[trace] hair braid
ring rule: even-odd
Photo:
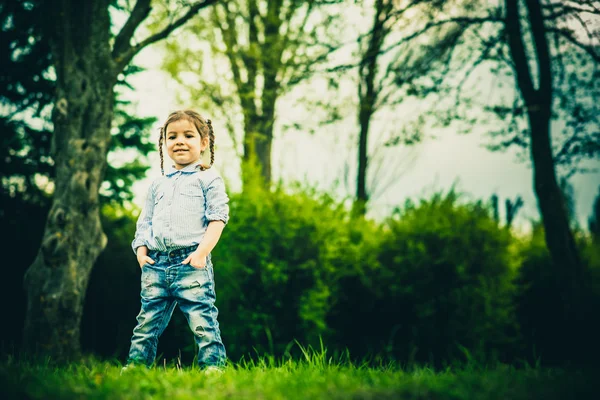
[[[164,134],[164,130],[162,127],[160,130],[160,134],[158,146],[159,147],[160,161],[161,173],[164,177],[164,161],[163,148]]]
[[[209,144],[210,156],[210,160],[209,169],[214,163],[214,138],[215,140],[212,124],[210,119],[206,119],[209,130]]]

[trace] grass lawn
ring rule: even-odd
[[[427,368],[402,369],[393,365],[377,368],[336,363],[322,359],[275,362],[271,360],[229,365],[221,375],[206,375],[196,368],[158,367],[150,369],[139,367],[120,375],[120,365],[116,362],[87,361],[62,367],[18,362],[10,358],[0,362],[0,399],[235,399],[489,399],[599,399],[600,371],[533,368],[516,369],[505,365],[489,369],[478,367],[434,371]]]

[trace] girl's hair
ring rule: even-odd
[[[201,141],[208,137],[209,139],[210,161],[209,165],[200,164],[200,169],[203,170],[209,169],[214,163],[214,134],[212,125],[210,119],[206,119],[196,112],[192,110],[179,110],[171,113],[163,125],[160,129],[160,136],[158,145],[160,157],[162,175],[164,175],[164,167],[163,144],[166,138],[167,126],[171,123],[181,120],[187,120],[194,124],[201,137]]]

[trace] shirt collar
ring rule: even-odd
[[[201,169],[200,168],[201,161],[197,161],[197,162],[191,164],[181,169],[177,170],[173,164],[166,173],[166,176],[171,176],[177,173],[177,172],[188,173],[193,173]]]

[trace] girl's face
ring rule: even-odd
[[[174,161],[176,169],[181,169],[198,161],[201,156],[201,152],[205,150],[208,144],[208,138],[202,139],[198,131],[193,123],[185,119],[182,119],[168,124],[166,131],[166,145],[169,157]]]

